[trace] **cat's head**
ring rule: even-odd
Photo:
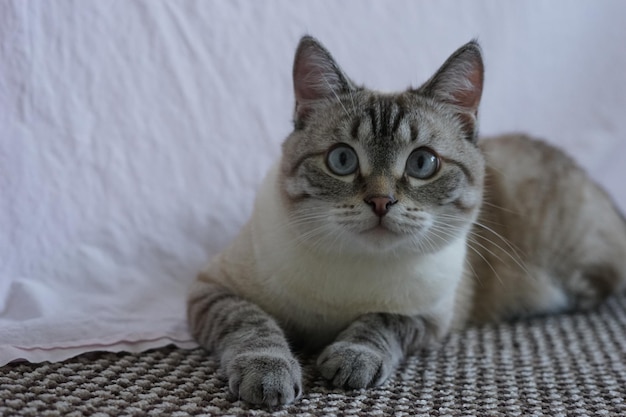
[[[482,201],[484,169],[484,159],[477,145],[477,112],[483,86],[483,66],[479,44],[471,42],[458,49],[443,65],[432,78],[419,88],[391,94],[377,92],[355,85],[343,72],[326,49],[312,37],[303,37],[297,49],[293,71],[295,99],[294,130],[283,144],[280,185],[289,216],[285,221],[295,228],[299,241],[318,250],[340,253],[426,253],[435,251],[464,235],[476,217]]]

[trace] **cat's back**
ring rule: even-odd
[[[486,157],[485,197],[482,211],[469,243],[471,260],[476,281],[475,318],[482,320],[507,316],[511,311],[520,316],[525,312],[551,312],[590,306],[617,288],[622,288],[626,279],[626,223],[608,195],[566,154],[544,142],[521,135],[509,135],[484,140],[479,144]]]

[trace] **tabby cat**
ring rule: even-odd
[[[233,243],[210,263],[194,284],[187,304],[190,328],[200,344],[218,356],[231,390],[240,400],[277,407],[301,396],[301,369],[292,348],[321,349],[317,363],[320,374],[336,386],[354,389],[381,385],[404,357],[466,324],[588,308],[609,294],[624,288],[626,280],[626,223],[610,199],[568,156],[544,143],[518,134],[477,141],[477,113],[483,86],[483,64],[480,47],[474,40],[458,49],[425,85],[398,93],[381,93],[356,85],[342,71],[325,48],[308,35],[298,43],[293,70],[295,97],[294,129],[283,144],[281,160],[270,170],[259,191],[252,216]]]

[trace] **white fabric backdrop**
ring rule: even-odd
[[[565,148],[611,192],[622,209],[626,209],[623,160],[626,156],[626,2],[617,1],[361,1],[304,0],[248,1],[4,1],[0,3],[0,365],[15,359],[60,360],[87,350],[139,350],[174,342],[183,347],[193,346],[184,321],[185,290],[199,269],[231,239],[250,213],[254,192],[292,125],[291,64],[298,38],[307,32],[322,40],[353,79],[384,91],[419,85],[459,46],[475,36],[482,42],[486,64],[486,82],[480,122],[484,134],[526,130]]]

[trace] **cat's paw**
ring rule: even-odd
[[[232,393],[240,399],[253,404],[272,407],[284,405],[292,402],[299,397],[302,391],[302,381],[300,364],[292,357],[286,357],[253,352],[238,355],[231,361],[226,370],[229,381],[229,387]]]
[[[377,351],[365,345],[341,341],[329,345],[318,358],[317,365],[322,376],[331,381],[335,386],[356,389],[365,388],[380,385],[388,378],[394,367],[391,356]]]

